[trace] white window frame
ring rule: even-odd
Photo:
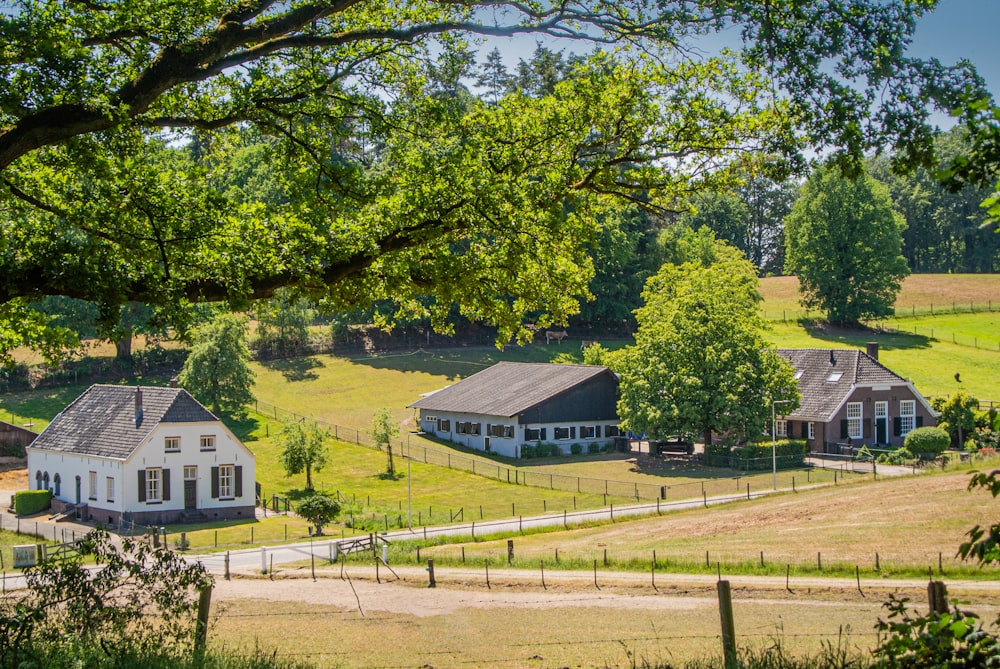
[[[848,422],[848,436],[852,439],[863,439],[863,402],[847,402],[846,415]]]
[[[788,434],[788,421],[785,419],[776,419],[775,424],[775,437],[783,437],[787,438]]]
[[[553,431],[553,436],[554,440],[567,440],[571,439],[571,432],[569,427],[556,427]],[[564,436],[560,436],[560,432],[564,434]]]
[[[183,468],[183,476],[185,481],[197,480],[197,466],[185,465]]]
[[[115,481],[114,477],[106,477],[106,502],[114,502],[115,494]]]
[[[597,438],[597,432],[598,428],[595,426],[581,426],[580,433],[580,438],[592,440]]]
[[[808,439],[812,440],[815,439],[815,422],[808,422]]]
[[[884,418],[888,418],[888,401],[876,401],[874,404],[874,419]]]
[[[179,436],[169,436],[164,438],[164,452],[179,452],[181,449],[181,440]]]
[[[231,464],[226,465],[219,465],[218,475],[219,499],[235,499],[235,466]]]
[[[148,468],[145,470],[146,484],[146,503],[157,503],[162,502],[162,468]]]
[[[96,501],[97,499],[97,471],[88,471],[88,491],[89,489],[88,499]]]
[[[900,436],[904,437],[916,427],[916,404],[915,400],[900,400]]]
[[[216,435],[201,435],[199,440],[200,446],[201,451],[216,451]]]

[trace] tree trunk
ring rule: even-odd
[[[311,466],[306,465],[305,469],[306,477],[306,491],[313,491],[313,485],[311,479]]]
[[[711,445],[712,441],[712,428],[706,427],[703,434],[704,444],[706,449]]]
[[[388,463],[388,469],[387,471],[390,476],[394,476],[395,472],[391,442],[387,443]]]
[[[116,347],[116,362],[123,365],[131,365],[132,361],[133,335],[133,331],[130,329],[122,332],[122,335],[114,342]]]

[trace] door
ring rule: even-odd
[[[884,401],[875,401],[876,444],[883,445],[889,443],[888,434],[888,402]]]
[[[197,466],[184,466],[184,508],[187,510],[193,510],[197,508]]]

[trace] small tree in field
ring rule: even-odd
[[[388,408],[382,408],[376,412],[373,418],[371,430],[371,437],[381,451],[384,445],[388,457],[386,474],[391,477],[395,476],[395,472],[392,449],[391,440],[399,435],[399,427],[393,420],[390,412]]]
[[[320,428],[317,424],[297,421],[286,422],[278,440],[283,444],[281,459],[286,472],[290,476],[298,474],[304,471],[306,475],[306,483],[305,490],[310,491],[314,490],[311,475],[313,471],[320,471],[327,462],[328,452],[326,441],[329,435],[328,431]]]
[[[316,494],[305,498],[296,505],[296,514],[305,519],[315,526],[315,535],[323,535],[322,528],[335,520],[341,509],[340,504],[330,496]]]

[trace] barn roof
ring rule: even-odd
[[[517,415],[571,389],[603,377],[616,384],[618,379],[607,367],[564,364],[500,362],[461,381],[424,397],[408,406],[425,410],[454,412],[509,417]]]
[[[34,441],[29,448],[117,459],[126,459],[159,424],[215,422],[217,418],[182,388],[118,386],[97,384],[92,386],[63,410]],[[141,395],[141,402],[137,402],[137,395]],[[141,415],[136,411],[141,405]]]

